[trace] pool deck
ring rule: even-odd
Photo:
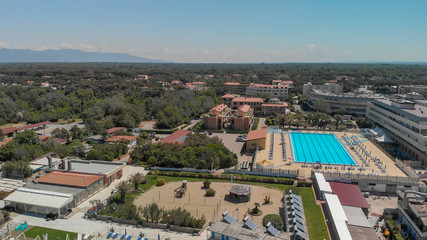
[[[330,172],[352,173],[355,174],[359,173],[363,175],[374,174],[381,176],[398,176],[405,177],[406,175],[395,165],[393,160],[374,144],[360,134],[339,132],[306,131],[302,130],[298,132],[313,133],[317,133],[334,134],[354,160],[359,166],[346,166],[344,170],[342,165],[322,165],[322,169],[318,169],[321,171]],[[314,166],[318,166],[320,164],[315,164],[307,163],[305,168],[303,162],[295,162],[293,152],[291,146],[291,141],[289,132],[285,132],[285,145],[287,156],[287,160],[283,161],[281,134],[275,134],[268,133],[266,140],[266,149],[259,151],[257,157],[257,163],[266,160],[273,163],[263,166],[267,168],[284,169],[299,170],[299,175],[302,177],[311,177],[311,172]],[[360,145],[364,147],[368,153],[370,151],[371,156],[377,158],[382,164],[382,168],[386,168],[386,173],[382,172],[381,168],[368,159],[369,167],[367,167],[357,155],[355,151],[362,151],[357,147],[353,147],[354,150],[351,149],[351,145],[347,145],[343,139],[342,140],[344,134],[348,137],[360,140]],[[274,134],[274,140],[272,160],[269,157],[271,138]],[[365,170],[360,170],[358,169],[363,166]]]

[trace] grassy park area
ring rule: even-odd
[[[71,232],[67,232],[59,230],[52,229],[40,227],[33,227],[25,233],[26,237],[33,238],[33,239],[37,237],[38,236],[40,236],[41,239],[43,239],[42,235],[46,233],[48,234],[48,238],[51,239],[55,239],[60,238],[58,239],[65,240],[66,238],[67,233],[68,235],[70,240],[76,239],[77,237],[77,233]]]

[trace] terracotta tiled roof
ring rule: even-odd
[[[14,139],[12,137],[10,138],[5,139],[3,142],[0,142],[0,147],[7,144],[8,143]]]
[[[100,175],[82,174],[78,173],[64,172],[54,171],[34,180],[34,181],[42,183],[61,185],[67,186],[86,187],[90,186],[92,184],[102,178],[104,177]]]
[[[167,137],[166,137],[158,142],[159,143],[178,143],[182,144],[184,141],[182,140],[184,136],[191,134],[191,131],[182,129],[173,133]]]
[[[257,130],[254,130],[249,132],[247,137],[247,141],[252,140],[264,138],[268,137],[267,136],[267,128],[263,129]]]
[[[237,97],[235,98],[231,101],[236,102],[258,102],[262,103],[264,102],[263,99],[259,98],[251,98],[241,97]]]
[[[34,124],[28,125],[18,128],[16,129],[19,131],[23,131],[29,129],[35,128],[41,126],[49,124],[51,124],[51,122],[49,121],[45,121],[43,122],[42,122]]]
[[[2,129],[3,134],[8,134],[13,132],[17,130],[16,129],[15,127],[10,127]]]
[[[211,111],[216,111],[221,112],[228,107],[227,106],[227,105],[224,104],[220,104],[211,109]]]
[[[131,141],[137,139],[137,136],[113,136],[105,140],[105,142],[116,142],[122,140],[126,140]]]
[[[231,86],[235,86],[240,85],[240,83],[234,82],[226,82],[225,85]]]
[[[126,129],[123,127],[114,127],[109,129],[108,129],[105,131],[109,134],[122,130]]]
[[[234,98],[234,96],[230,94],[226,94],[221,97],[223,98]]]
[[[238,109],[238,111],[247,112],[250,110],[250,106],[245,104],[246,105],[241,105]]]

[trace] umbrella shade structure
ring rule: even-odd
[[[265,159],[261,161],[258,163],[264,166],[273,164],[273,162]]]

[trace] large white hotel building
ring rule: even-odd
[[[374,122],[385,129],[402,150],[413,159],[422,161],[424,165],[427,165],[427,107],[419,105],[414,102],[406,100],[398,100],[378,99],[368,103],[367,108],[367,117]]]
[[[360,89],[359,91],[348,93],[343,93],[343,88],[341,84],[331,83],[327,83],[323,85],[312,85],[311,82],[303,85],[303,95],[307,98],[309,107],[316,111],[328,113],[337,113],[343,111],[347,114],[351,114],[357,116],[364,116],[366,113],[367,103],[373,100],[383,98],[383,96],[372,92],[366,89]]]

